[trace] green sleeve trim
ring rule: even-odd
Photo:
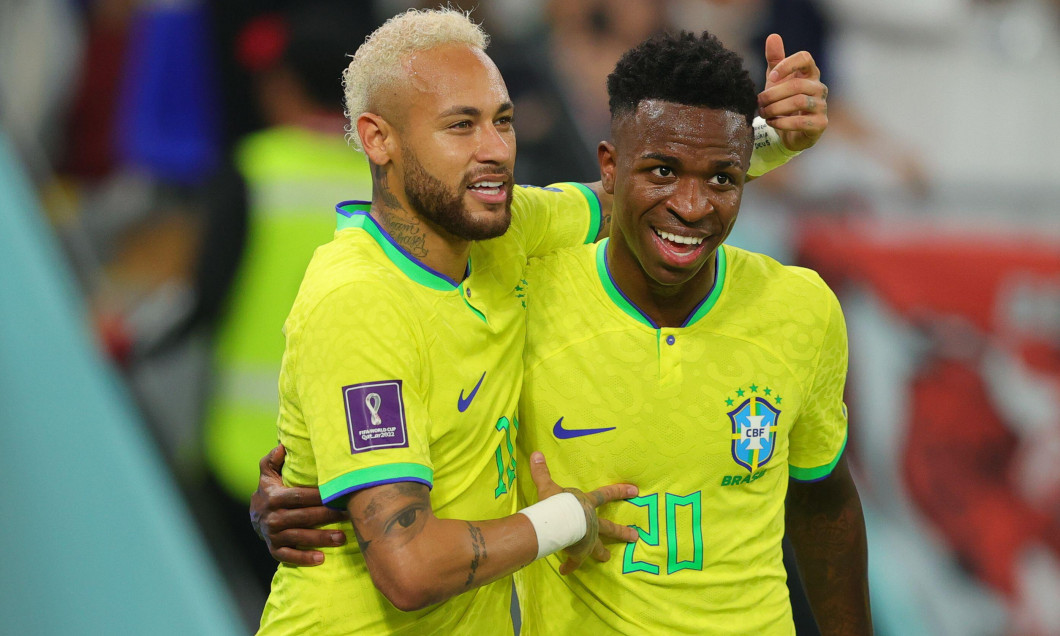
[[[592,189],[581,183],[567,182],[566,184],[574,187],[580,191],[586,199],[590,209],[590,223],[588,233],[585,242],[586,244],[595,242],[600,230],[602,219],[601,205],[598,197]]]
[[[423,483],[429,487],[433,487],[433,470],[421,464],[413,463],[393,463],[351,471],[320,485],[319,489],[323,503],[329,507],[344,510],[347,496],[356,491],[382,484],[410,481]]]
[[[821,480],[829,476],[843,454],[848,440],[848,435],[845,434],[843,442],[839,450],[832,461],[826,465],[814,468],[802,468],[789,464],[789,476],[797,481],[804,482],[811,482]]]

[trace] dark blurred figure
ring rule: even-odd
[[[246,510],[257,480],[257,460],[276,443],[277,381],[285,341],[281,330],[313,250],[330,239],[335,229],[334,204],[349,199],[371,199],[371,182],[366,159],[345,143],[341,75],[351,54],[376,26],[345,2],[311,2],[287,11],[258,16],[246,24],[236,40],[236,59],[250,73],[256,106],[267,127],[244,136],[234,147],[228,172],[211,194],[195,283],[198,301],[191,324],[209,328],[214,326],[213,367],[203,425],[203,451],[209,475],[209,489],[218,496],[225,519],[227,533],[266,589],[276,566],[251,530]]]

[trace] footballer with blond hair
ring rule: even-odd
[[[351,134],[372,164],[373,201],[338,204],[336,237],[315,252],[284,327],[286,342],[280,377],[279,441],[288,449],[282,476],[287,484],[318,487],[325,505],[347,511],[350,519],[335,526],[353,540],[333,550],[319,568],[279,565],[261,621],[260,634],[323,633],[498,633],[511,630],[509,574],[534,560],[567,547],[572,569],[596,547],[598,531],[615,539],[636,540],[633,529],[597,521],[595,506],[637,494],[633,485],[615,484],[584,493],[554,485],[540,456],[530,467],[543,501],[516,513],[514,445],[525,327],[520,284],[528,257],[596,239],[601,216],[594,195],[581,185],[536,190],[513,187],[514,142],[511,101],[499,72],[484,52],[486,34],[459,11],[440,10],[400,14],[375,31],[357,52],[344,75]]]

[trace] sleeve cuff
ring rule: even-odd
[[[433,488],[433,470],[421,464],[411,463],[394,463],[355,470],[330,480],[319,486],[322,502],[328,507],[341,510],[345,508],[347,497],[356,491],[390,483],[405,482],[416,482],[425,484],[429,488]]]
[[[841,446],[835,456],[830,463],[822,466],[810,468],[799,467],[794,465],[789,464],[789,477],[800,482],[814,482],[822,480],[829,476],[844,453],[848,437],[845,435]]]

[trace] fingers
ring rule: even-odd
[[[773,33],[768,36],[765,42],[765,55],[767,66],[766,76],[768,80],[771,73],[774,69],[785,57],[784,46],[782,38],[779,34]]]
[[[267,524],[272,532],[295,528],[309,529],[350,519],[347,511],[334,510],[323,506],[307,507],[276,511],[270,514]],[[330,530],[335,533],[340,531]]]
[[[259,461],[259,471],[260,475],[264,476],[269,473],[274,473],[278,476],[282,468],[285,458],[285,449],[282,445],[278,445]]]
[[[301,508],[318,507],[323,505],[318,488],[308,487],[290,487],[276,486],[269,489],[267,493],[268,508],[275,510],[293,508]]]
[[[300,528],[286,530],[270,535],[271,550],[276,552],[283,548],[292,548],[300,551],[304,551],[309,548],[332,547],[342,546],[347,542],[344,532],[337,530],[316,530]]]
[[[531,476],[538,491],[539,500],[557,493],[562,490],[552,479],[543,453],[536,451],[531,455],[530,462],[530,466]]]
[[[594,545],[591,554],[594,560],[601,562],[606,562],[610,559],[611,555],[610,551],[604,546],[602,542],[598,540]]]
[[[588,494],[593,501],[596,507],[613,501],[626,499],[637,496],[638,492],[637,487],[631,484],[612,484],[596,489]]]
[[[812,97],[817,107],[821,107],[825,105],[828,93],[827,86],[818,80],[790,78],[785,81],[767,88],[760,93],[757,99],[760,111],[788,99],[799,96]],[[808,108],[802,107],[794,110],[808,110]]]
[[[774,118],[802,114],[827,113],[825,101],[812,95],[798,94],[759,107],[759,115],[768,121]]]
[[[791,132],[801,133],[810,138],[819,138],[826,128],[828,123],[828,117],[822,114],[806,116],[798,115],[784,117],[780,117],[768,120],[769,125],[780,133],[783,142],[789,150],[802,150],[806,147],[796,147],[789,144],[784,138],[784,133]]]
[[[297,566],[310,567],[320,565],[324,560],[324,556],[322,552],[316,551],[304,551],[286,547],[276,549],[271,552],[274,559],[280,562]]]
[[[565,575],[569,574],[579,568],[583,561],[583,557],[569,556],[565,562],[560,567],[560,574]]]
[[[606,519],[598,518],[598,536],[602,539],[606,539],[627,543],[639,541],[640,533],[633,527],[618,524]]]
[[[796,73],[798,77],[810,78],[815,80],[820,78],[820,72],[811,54],[806,51],[800,51],[784,59],[774,66],[772,70],[767,72],[767,85],[779,82],[783,78]]]

